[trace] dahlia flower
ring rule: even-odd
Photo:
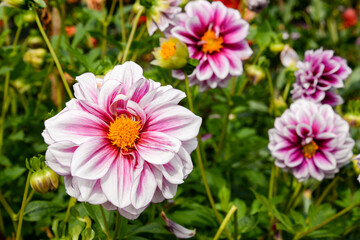
[[[239,12],[233,9],[225,7],[222,2],[194,1],[188,3],[185,7],[185,13],[179,13],[175,18],[176,25],[171,31],[172,35],[182,41],[188,46],[190,58],[198,59],[201,62],[189,76],[190,85],[199,85],[200,91],[204,91],[210,88],[223,87],[225,88],[231,76],[240,76],[243,72],[242,60],[251,56],[252,51],[245,38],[248,35],[249,25],[245,20],[241,19]],[[184,79],[184,74],[180,71],[174,69],[173,74],[174,78]]]
[[[324,50],[321,48],[317,50],[309,50],[305,52],[305,57],[304,62],[298,61],[297,64],[298,69],[295,73],[296,81],[293,85],[292,95],[292,99],[302,98],[311,100],[334,106],[342,104],[343,100],[340,96],[334,93],[335,88],[341,88],[344,86],[344,82],[352,72],[348,66],[346,60],[338,56],[334,56],[334,52],[331,50]]]
[[[140,0],[135,3],[134,7],[135,11],[141,10],[139,9],[144,7],[146,18],[146,24],[150,37],[158,28],[162,33],[171,25],[169,24],[174,24],[173,19],[177,13],[181,12],[181,8],[179,6],[183,0]]]
[[[177,188],[192,170],[193,167],[190,154],[197,146],[196,136],[201,124],[201,118],[195,115],[187,109],[177,104],[186,96],[183,92],[168,86],[162,86],[158,83],[144,78],[142,68],[133,62],[127,62],[122,65],[118,65],[101,79],[96,78],[92,73],[85,73],[75,79],[79,82],[74,85],[75,98],[67,102],[65,109],[55,116],[45,121],[44,140],[49,146],[46,153],[46,164],[58,174],[63,176],[67,193],[81,201],[85,201],[94,204],[101,204],[108,210],[118,210],[120,214],[129,219],[135,219],[152,202],[158,202],[175,196]]]
[[[323,105],[304,99],[300,99],[293,103],[280,117],[275,120],[275,127],[269,130],[269,137],[270,139],[268,147],[272,155],[275,159],[275,165],[286,170],[290,170],[299,181],[304,181],[311,177],[320,181],[324,178],[332,178],[339,170],[339,168],[349,163],[353,154],[352,149],[354,146],[354,142],[349,135],[349,124],[333,111],[330,105]]]

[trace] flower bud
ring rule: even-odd
[[[44,193],[55,190],[58,188],[59,182],[59,177],[54,171],[47,167],[44,167],[46,168],[37,171],[31,175],[30,182],[31,187],[36,191],[42,193]]]
[[[161,67],[169,69],[181,69],[187,65],[189,58],[189,54],[188,49],[185,43],[182,42],[176,38],[172,37],[168,39],[160,38],[160,47],[154,49],[153,54],[155,58],[156,59],[151,62],[151,64],[160,66]]]
[[[296,51],[287,44],[286,44],[283,49],[280,55],[280,60],[284,67],[295,68],[296,66],[296,64],[299,59],[297,54]]]
[[[343,117],[345,121],[347,121],[351,127],[359,128],[360,126],[360,115],[355,113],[346,113]]]
[[[24,11],[23,16],[23,18],[24,22],[29,23],[31,23],[35,22],[35,16],[33,12],[31,11]]]
[[[43,40],[40,36],[36,35],[32,36],[31,34],[27,39],[27,43],[29,47],[33,48],[37,48],[41,46],[42,45],[44,41]]]
[[[282,43],[272,43],[270,46],[270,51],[275,52],[273,53],[278,53],[282,51],[284,48],[284,44]]]
[[[28,63],[29,64],[35,68],[39,68],[43,65],[44,61],[44,58],[47,52],[45,49],[41,48],[36,48],[38,49],[30,49],[24,54],[23,58],[24,62]]]
[[[247,77],[249,77],[253,84],[256,85],[260,82],[265,78],[265,73],[263,69],[260,66],[256,65],[247,65],[245,68]]]
[[[7,0],[3,1],[0,5],[0,7],[2,6],[6,6],[15,8],[26,9],[28,4],[28,1],[26,0]]]
[[[270,0],[247,0],[247,8],[252,11],[256,12],[260,12],[261,11],[265,8],[266,8],[269,3]]]

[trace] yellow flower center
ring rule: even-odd
[[[161,45],[160,56],[165,60],[166,60],[175,54],[176,49],[175,44],[174,42],[168,41],[166,42],[165,42]]]
[[[223,48],[222,43],[223,43],[223,39],[222,36],[216,37],[215,33],[213,30],[209,29],[202,37],[201,39],[204,43],[205,42],[202,47],[202,51],[205,53],[210,53],[210,54],[216,51],[217,52],[218,52]]]
[[[141,121],[136,121],[126,117],[122,116],[118,118],[113,122],[111,124],[110,122],[109,131],[107,135],[108,139],[111,140],[111,143],[116,146],[122,150],[127,151],[129,151],[129,148],[133,148],[135,145],[136,140],[139,138],[139,133],[141,126]]]
[[[307,144],[303,145],[303,151],[304,157],[308,158],[312,158],[314,155],[317,149],[319,148],[317,144],[313,141]]]

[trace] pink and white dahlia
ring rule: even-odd
[[[222,87],[226,87],[230,77],[242,75],[243,71],[242,60],[249,58],[253,52],[247,43],[246,37],[249,31],[249,24],[243,20],[237,10],[225,7],[222,2],[215,1],[211,3],[207,1],[191,1],[185,7],[185,13],[179,13],[175,19],[176,25],[171,31],[172,35],[182,41],[188,46],[190,58],[198,59],[200,63],[189,77],[190,85],[199,85],[200,91],[204,91],[210,88]],[[174,70],[173,75],[175,78],[184,79],[182,72]]]
[[[169,24],[174,24],[173,19],[177,13],[181,12],[181,8],[179,6],[183,0],[143,0],[137,2],[134,6],[135,10],[140,10],[140,8],[144,7],[146,18],[146,24],[150,37],[158,28],[162,33],[171,25]],[[144,3],[144,6],[139,5]]]
[[[300,99],[298,98],[308,99],[317,102],[334,106],[342,104],[343,100],[340,96],[334,93],[335,89],[344,87],[344,81],[348,78],[352,71],[348,66],[346,60],[340,57],[334,55],[334,51],[330,50],[324,50],[321,48],[317,50],[309,50],[305,52],[305,58],[303,62],[299,61],[297,63],[298,70],[295,73],[296,81],[293,85],[292,95],[292,99]]]
[[[102,79],[97,79],[93,73],[85,73],[75,79],[79,82],[74,85],[75,98],[67,102],[65,109],[55,116],[45,121],[44,139],[49,146],[45,156],[47,165],[60,175],[64,176],[66,190],[69,195],[83,201],[93,204],[102,204],[106,209],[113,210],[117,209],[123,216],[129,219],[135,219],[152,202],[159,202],[165,199],[172,198],[176,193],[178,187],[193,169],[190,153],[197,147],[196,139],[202,119],[177,103],[186,96],[183,92],[168,86],[162,86],[158,83],[144,78],[142,68],[133,62],[128,62],[117,66]]]
[[[275,164],[279,167],[285,170],[290,170],[299,181],[304,181],[311,177],[320,181],[324,178],[332,178],[339,170],[339,168],[349,163],[353,154],[352,149],[354,146],[354,141],[349,134],[349,124],[333,111],[330,105],[322,105],[308,100],[300,99],[293,103],[280,117],[275,119],[275,127],[269,130],[269,135],[270,141],[268,147],[272,155],[275,159]]]

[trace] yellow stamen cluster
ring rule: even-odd
[[[202,46],[202,51],[205,53],[209,53],[218,52],[223,48],[222,43],[223,43],[223,39],[222,36],[216,37],[216,35],[214,31],[210,29],[202,36],[201,40],[204,42],[205,42]]]
[[[107,135],[108,139],[111,140],[111,143],[121,149],[127,152],[129,149],[134,147],[135,145],[136,140],[139,139],[139,134],[141,126],[141,121],[137,121],[133,120],[132,119],[127,117],[122,116],[118,118],[113,122],[111,124],[110,122],[109,131]]]
[[[317,144],[313,141],[307,144],[303,145],[303,154],[305,158],[312,158],[315,154],[316,150],[319,148]]]
[[[176,50],[175,43],[171,41],[166,41],[161,45],[160,56],[165,60],[169,59],[170,57],[174,55]]]

